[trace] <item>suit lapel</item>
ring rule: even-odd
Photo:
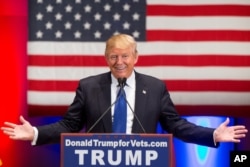
[[[144,82],[142,77],[137,73],[135,71],[136,85],[135,102],[135,111],[134,111],[141,123],[143,124],[142,120],[144,119],[144,112],[146,108],[147,97],[147,93],[148,89],[146,86],[145,82]],[[139,132],[143,133],[143,131],[138,122],[138,119],[137,121],[135,117],[133,121],[132,133],[139,133]]]

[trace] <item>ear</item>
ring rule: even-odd
[[[135,65],[138,61],[139,57],[137,53],[135,55],[135,59],[134,63]]]
[[[105,60],[107,64],[109,64],[108,61],[108,56],[107,55],[103,56],[105,57]]]

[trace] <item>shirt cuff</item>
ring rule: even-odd
[[[213,139],[215,147],[217,144],[215,140],[215,129],[213,133]]]
[[[34,137],[31,143],[32,146],[36,145],[38,137],[38,131],[36,127],[33,127],[34,131]]]

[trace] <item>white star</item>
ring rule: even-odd
[[[101,37],[101,33],[98,31],[97,30],[94,34],[95,38],[98,39]]]
[[[133,2],[139,2],[139,0],[133,0]]]
[[[106,30],[110,30],[111,24],[107,22],[104,24],[104,29]]]
[[[120,0],[114,0],[114,2],[120,2]]]
[[[66,22],[65,25],[64,23],[65,29],[71,29],[72,25],[70,22]]]
[[[65,7],[66,12],[69,13],[72,11],[72,6],[68,5]]]
[[[40,13],[39,12],[36,16],[37,21],[38,20],[42,20],[43,19],[43,15]]]
[[[100,3],[100,0],[95,0],[95,3]]]
[[[81,3],[81,0],[75,0],[76,5],[77,3]]]
[[[95,20],[99,20],[100,22],[101,18],[101,15],[98,13],[97,12],[94,16]]]
[[[104,7],[104,11],[110,11],[111,10],[111,6],[109,4],[105,4]]]
[[[58,4],[61,4],[62,2],[62,0],[56,0],[57,5]]]
[[[133,20],[139,20],[140,15],[138,13],[134,13],[132,17],[133,17]]]
[[[56,39],[57,38],[61,38],[62,36],[62,32],[61,31],[57,31],[55,34]]]
[[[42,5],[43,1],[44,0],[37,0],[37,3],[41,3]]]
[[[62,20],[62,14],[58,13],[55,15],[56,20]]]
[[[43,32],[42,32],[39,30],[36,34],[37,39],[38,38],[42,38],[43,36]]]
[[[75,16],[75,20],[79,20],[77,21],[81,20],[81,14],[77,13],[78,14],[75,14],[74,18]]]
[[[78,31],[77,30],[74,34],[75,38],[77,39],[81,38],[81,33]]]
[[[46,29],[52,29],[53,24],[51,22],[47,22],[46,25]]]
[[[91,26],[92,25],[88,22],[86,22],[87,23],[84,23],[83,27],[85,28],[83,29],[89,30]]]
[[[49,13],[53,11],[53,6],[49,4],[46,8],[47,12]]]
[[[116,12],[113,16],[113,18],[115,21],[119,21],[121,16],[122,15],[120,15],[117,13]]]
[[[90,5],[87,5],[84,7],[85,13],[90,13],[92,8],[91,7]]]
[[[132,33],[134,38],[139,38],[140,34],[138,31],[135,31]]]
[[[130,5],[126,3],[127,4],[123,5],[124,12],[125,11],[129,11],[130,9]]]
[[[123,25],[124,30],[125,29],[129,29],[130,28],[130,24],[127,22],[126,21]]]
[[[121,33],[119,31],[115,31],[113,34],[113,35],[117,35]]]

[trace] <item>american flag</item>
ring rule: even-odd
[[[63,115],[73,99],[79,79],[108,71],[104,58],[105,41],[113,34],[122,33],[130,34],[138,41],[139,61],[135,68],[139,72],[155,76],[165,82],[178,111],[181,115],[211,115],[250,116],[250,0],[212,0],[206,1],[194,0],[65,0],[29,0],[28,76],[28,107],[30,115]]]

